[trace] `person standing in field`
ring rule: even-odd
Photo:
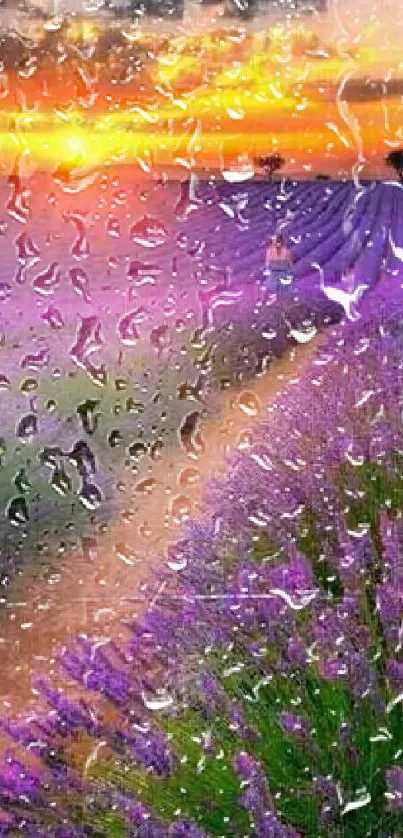
[[[283,235],[278,233],[274,235],[266,251],[264,275],[267,278],[265,284],[268,290],[275,290],[278,295],[293,283],[293,265],[292,256],[290,250],[285,243]]]

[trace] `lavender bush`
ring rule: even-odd
[[[50,708],[43,717],[4,725],[13,740],[28,750],[26,764],[11,754],[1,771],[2,835],[120,836],[194,838],[225,836],[401,836],[403,804],[403,657],[403,519],[402,514],[403,300],[386,282],[364,304],[360,320],[337,327],[312,362],[308,374],[271,408],[270,421],[262,424],[251,447],[233,456],[227,480],[211,486],[209,517],[192,525],[175,550],[177,571],[165,572],[154,583],[161,593],[143,619],[132,625],[131,647],[97,645],[82,637],[60,657],[67,675],[82,686],[80,699],[73,701],[44,681],[37,685]]]

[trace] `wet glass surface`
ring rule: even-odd
[[[327,836],[402,836],[403,784],[403,687],[402,374],[403,259],[402,10],[394,3],[360,0],[353,8],[342,0],[309,3],[177,4],[114,6],[0,7],[0,835],[165,838]]]

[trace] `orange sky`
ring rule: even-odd
[[[402,13],[398,8],[392,24],[392,5],[374,0],[360,0],[347,12],[337,0],[333,0],[329,14],[313,19],[277,22],[263,19],[251,29],[241,26],[224,29],[220,21],[194,26],[191,36],[178,30],[171,35],[169,46],[163,46],[155,30],[150,43],[154,58],[147,69],[149,86],[142,94],[137,79],[106,92],[96,80],[96,68],[91,69],[94,80],[87,103],[80,99],[66,112],[54,106],[34,111],[16,94],[22,113],[13,113],[5,102],[0,113],[1,160],[5,169],[20,150],[27,168],[74,161],[83,168],[112,163],[137,163],[143,171],[175,166],[179,170],[209,167],[227,169],[241,159],[246,166],[258,154],[280,151],[286,160],[286,171],[305,176],[321,172],[344,176],[359,172],[363,175],[384,176],[388,173],[382,161],[389,151],[403,144],[403,61],[401,57]],[[126,28],[127,43],[151,38],[149,32]],[[91,39],[94,29],[86,23],[83,36]],[[223,34],[217,38],[218,24]]]

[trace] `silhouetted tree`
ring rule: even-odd
[[[386,164],[397,171],[399,178],[403,183],[403,148],[399,148],[390,152],[385,159]]]
[[[274,153],[266,156],[261,156],[257,157],[255,161],[260,168],[268,175],[270,180],[272,179],[275,172],[280,170],[285,164],[284,158],[278,153]]]

